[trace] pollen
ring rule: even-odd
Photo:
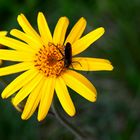
[[[64,67],[64,61],[63,56],[64,48],[63,46],[58,44],[59,45],[55,45],[52,43],[48,43],[48,46],[43,46],[36,54],[34,62],[35,62],[35,67],[42,73],[46,76],[48,77],[49,76],[58,76],[63,72],[65,68]]]

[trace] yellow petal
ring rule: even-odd
[[[7,35],[7,31],[0,31],[0,36],[6,36]]]
[[[21,88],[35,77],[38,73],[39,72],[35,69],[30,69],[32,70],[29,70],[25,72],[19,76],[14,80],[6,87],[2,93],[2,98],[7,98],[13,94]]]
[[[52,97],[53,99],[54,92],[55,78],[49,77],[47,77],[45,81],[44,86],[42,88],[42,92],[41,90],[42,95],[39,107],[38,114],[38,121],[39,121],[43,120],[46,116],[48,112],[52,102]]]
[[[43,75],[39,73],[36,77],[35,77],[29,82],[25,85],[24,86],[17,94],[14,98],[13,100],[13,104],[16,106],[24,99],[31,93],[36,86],[38,86],[39,83],[43,77]]]
[[[38,28],[42,39],[46,46],[47,44],[48,46],[48,42],[52,42],[52,36],[50,30],[46,21],[45,17],[42,12],[39,12],[37,21],[38,23]]]
[[[33,52],[33,49],[28,45],[22,42],[12,38],[8,37],[1,37],[0,40],[0,44],[1,44],[10,48],[22,51],[29,52]]]
[[[56,79],[56,83],[55,88],[57,96],[63,108],[67,113],[68,115],[73,116],[74,116],[76,111],[75,112],[75,108],[72,101],[68,91],[66,85],[64,81],[61,77],[59,77]]]
[[[75,55],[80,53],[86,49],[94,42],[103,35],[104,31],[104,28],[100,27],[101,28],[97,28],[97,29],[92,31],[80,39],[75,42],[74,43],[72,46],[72,55]]]
[[[81,18],[80,18],[76,24],[75,24],[67,38],[65,42],[65,44],[68,42],[72,44],[77,40],[80,38],[84,31],[86,26],[86,21],[83,17]]]
[[[4,60],[17,61],[33,61],[34,60],[34,56],[36,56],[32,53],[30,53],[30,54],[26,52],[21,52],[13,50],[0,49],[0,59]]]
[[[29,48],[30,46],[33,50],[38,51],[38,48],[39,50],[42,46],[42,43],[41,45],[40,41],[34,39],[32,36],[25,33],[21,31],[16,29],[12,29],[10,33],[12,35],[15,37],[17,37],[17,38],[22,40],[26,42],[28,45],[29,43]]]
[[[13,65],[0,68],[0,76],[3,76],[15,73],[24,71],[30,69],[34,67],[33,63],[29,62],[24,62],[16,64]]]
[[[82,96],[86,99],[92,102],[96,101],[96,93],[97,95],[95,87],[90,83],[90,81],[80,74],[76,72],[71,70],[67,70],[62,76],[67,86],[68,86]]]
[[[69,24],[69,21],[67,17],[61,17],[58,21],[54,31],[53,38],[53,43],[57,45],[58,44],[64,45],[63,44],[65,37],[66,31]]]
[[[21,15],[18,15],[17,19],[19,24],[25,33],[26,33],[34,37],[34,39],[39,40],[37,41],[41,41],[40,37],[37,33],[33,28],[29,22],[23,14],[19,14]]]
[[[33,113],[34,113],[36,109],[39,104],[41,97],[42,93],[41,95],[41,90],[44,85],[45,79],[44,81],[44,77],[39,84],[39,85],[35,87],[35,88],[31,93],[28,98],[23,111],[21,118],[24,120],[26,120],[31,117]]]
[[[88,58],[80,57],[76,57],[71,61],[73,61],[72,64],[73,69],[77,70],[88,71],[93,71],[108,70],[113,70],[113,66],[111,64],[109,60],[96,58]]]

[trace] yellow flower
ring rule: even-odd
[[[0,31],[0,37],[5,36],[6,36],[7,32],[5,31]],[[2,60],[0,58],[0,66],[2,64]],[[0,43],[0,48],[2,48],[2,45]]]
[[[2,93],[2,98],[7,98],[13,94],[17,92],[16,96],[14,97],[13,102],[14,106],[18,106],[19,103],[25,99],[27,99],[21,118],[26,120],[33,114],[38,106],[38,117],[37,117],[39,121],[43,120],[46,116],[51,105],[54,94],[54,89],[56,92],[56,94],[63,108],[69,116],[74,116],[76,111],[67,88],[67,86],[75,91],[86,99],[92,102],[96,101],[96,91],[95,87],[91,84],[89,80],[74,70],[88,71],[109,70],[109,71],[113,69],[113,67],[109,61],[104,59],[81,57],[74,57],[86,49],[95,41],[102,36],[104,32],[104,28],[101,27],[94,30],[82,37],[81,36],[86,26],[86,21],[83,17],[79,19],[72,29],[69,34],[65,39],[67,27],[68,27],[69,21],[67,17],[61,17],[58,21],[55,28],[53,35],[53,37],[51,33],[43,13],[39,12],[37,19],[39,34],[34,30],[24,15],[20,14],[17,19],[19,24],[24,32],[17,29],[11,30],[10,34],[18,38],[18,40],[8,37],[4,37],[0,38],[0,43],[14,50],[10,50],[0,49],[0,59],[4,60],[15,61],[20,62],[13,65],[0,68],[0,76],[11,74],[24,71],[23,73],[14,80],[6,87]],[[72,48],[72,65],[69,61],[70,66],[65,64],[71,59],[70,51],[66,51],[66,45],[69,41],[69,48]],[[68,60],[67,55],[69,58]]]

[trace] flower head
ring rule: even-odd
[[[28,119],[34,112],[38,108],[38,117],[37,117],[39,121],[43,120],[47,114],[51,105],[54,94],[54,89],[56,92],[56,94],[63,108],[68,115],[72,116],[76,113],[75,108],[68,91],[67,86],[75,91],[88,100],[92,102],[96,101],[96,91],[95,87],[91,84],[89,80],[74,70],[90,71],[105,70],[112,70],[113,67],[109,61],[104,59],[81,57],[76,57],[76,55],[80,53],[90,46],[92,43],[102,36],[104,32],[104,28],[101,27],[94,30],[82,37],[81,37],[84,30],[86,26],[86,21],[83,17],[79,19],[72,29],[66,38],[66,32],[69,22],[68,17],[61,17],[57,23],[53,35],[53,37],[50,31],[46,20],[43,13],[39,12],[37,19],[39,34],[34,30],[24,15],[20,14],[17,19],[19,24],[23,30],[23,31],[16,29],[11,30],[10,34],[19,39],[15,39],[10,37],[4,37],[0,38],[0,43],[12,49],[9,50],[3,49],[0,50],[0,59],[19,62],[19,63],[13,65],[0,68],[0,76],[7,75],[19,72],[24,72],[21,74],[6,87],[2,93],[2,98],[7,98],[16,92],[15,98],[14,96],[13,101],[14,106],[18,106],[19,103],[25,99],[27,99],[25,106],[22,113],[22,119]]]

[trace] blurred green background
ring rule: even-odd
[[[114,69],[112,72],[94,72],[82,73],[90,79],[97,89],[98,93],[97,102],[93,103],[88,102],[77,94],[70,90],[74,102],[77,109],[77,114],[73,119],[66,116],[61,108],[60,104],[58,104],[60,110],[70,121],[84,132],[85,132],[94,140],[140,140],[140,68],[140,37],[140,18],[139,14],[140,6],[140,0],[87,0],[55,0],[47,1],[27,0],[0,0],[0,30],[9,30],[13,28],[19,28],[16,19],[18,14],[24,13],[35,28],[37,28],[36,18],[39,11],[42,11],[46,16],[52,32],[57,21],[60,16],[67,16],[70,20],[70,29],[78,19],[82,16],[87,19],[87,27],[84,34],[103,25],[106,31],[104,35],[83,53],[80,55],[85,56],[89,56],[109,59],[113,63]],[[49,115],[42,123],[37,122],[35,115],[27,121],[20,120],[20,113],[16,111],[9,101],[0,99],[0,140],[73,140],[74,136],[69,131],[59,124],[59,122]],[[7,77],[2,77],[9,83],[16,75],[12,75]],[[0,92],[5,88],[1,83],[0,88]]]

